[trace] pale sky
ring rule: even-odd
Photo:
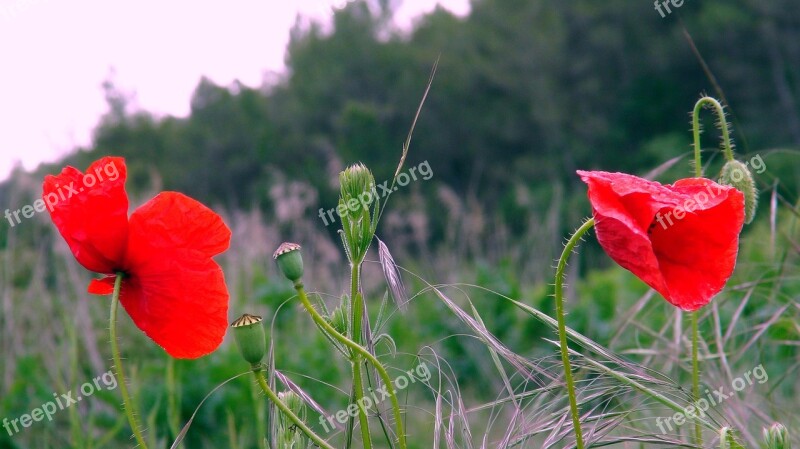
[[[26,169],[34,169],[41,161],[52,161],[79,145],[89,145],[96,121],[106,109],[101,84],[114,67],[116,86],[136,95],[135,107],[161,115],[186,116],[191,94],[201,76],[207,76],[217,84],[226,85],[237,79],[249,86],[259,86],[266,73],[282,71],[285,46],[297,13],[327,21],[333,8],[342,6],[347,0],[229,0],[224,2],[215,0],[0,0],[0,180],[5,179],[14,165],[21,162]],[[459,15],[468,14],[470,0],[404,0],[397,12],[398,26],[409,27],[415,17],[432,10],[438,4]]]

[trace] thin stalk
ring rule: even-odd
[[[690,312],[690,318],[692,330],[692,392],[694,401],[698,401],[700,394],[699,380],[700,374],[698,354],[698,342],[699,338],[698,321],[698,311]],[[702,447],[702,430],[699,422],[695,420],[695,444]]]
[[[558,323],[558,330],[562,361],[564,367],[566,383],[569,397],[569,402],[576,439],[576,445],[577,449],[583,449],[584,447],[580,417],[572,374],[571,365],[569,359],[569,351],[567,343],[566,327],[564,316],[563,293],[565,270],[569,256],[584,234],[594,226],[594,219],[590,218],[572,235],[566,245],[558,261],[555,278],[555,291],[556,311]]]
[[[318,446],[325,449],[334,449],[333,447],[314,432],[295,414],[288,407],[275,393],[269,386],[264,375],[263,370],[260,365],[253,366],[253,372],[261,389],[265,394],[276,406],[284,414]]]
[[[728,161],[733,161],[734,157],[727,120],[722,105],[715,99],[711,97],[702,97],[695,105],[692,116],[692,122],[694,149],[695,177],[702,177],[702,168],[700,140],[700,130],[699,115],[702,108],[707,105],[712,106],[715,111],[719,121],[719,125],[722,135],[723,147],[724,155]]]
[[[351,268],[351,327],[352,331],[351,338],[358,345],[362,345],[363,298],[359,291],[359,264],[353,264]],[[361,367],[362,361],[362,357],[354,351],[351,355],[353,377],[354,393],[354,404],[363,404],[364,390],[363,376]],[[372,449],[372,443],[370,434],[368,417],[364,408],[358,406],[358,415],[361,433],[364,449]]]
[[[401,449],[407,449],[404,427],[398,399],[392,385],[392,381],[384,367],[377,358],[364,348],[334,329],[319,313],[313,306],[309,300],[301,281],[295,281],[295,288],[302,303],[317,325],[321,327],[340,343],[350,348],[353,352],[358,354],[372,364],[375,368],[388,390],[395,419],[395,423],[399,444]]]
[[[699,114],[703,106],[708,105],[712,106],[718,118],[719,126],[722,134],[723,150],[725,157],[728,161],[734,161],[734,157],[727,120],[722,105],[715,99],[711,97],[703,97],[696,103],[692,117],[692,124],[694,144],[695,172],[695,177],[702,177],[703,175],[701,156]],[[693,400],[697,401],[700,396],[699,386],[700,370],[698,355],[699,334],[698,325],[698,312],[694,311],[690,313],[690,319],[692,328],[691,333],[692,385],[692,390]],[[695,444],[702,447],[702,430],[699,422],[695,421]]]
[[[109,331],[110,329],[110,341],[114,366],[123,400],[123,408],[129,423],[132,429],[134,437],[139,447],[143,449],[148,449],[141,432],[136,416],[135,406],[131,400],[127,387],[123,366],[118,346],[116,329],[117,313],[122,282],[124,274],[117,272],[111,301]]]

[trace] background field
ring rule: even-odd
[[[800,352],[800,202],[800,7],[792,0],[688,1],[672,15],[662,18],[650,2],[625,0],[552,2],[523,0],[476,0],[465,19],[440,10],[419,19],[411,31],[393,29],[390,2],[353,2],[335,14],[331,28],[299,22],[289,46],[286,73],[259,86],[198,81],[188,117],[158,117],[130,106],[130,96],[110,79],[104,86],[109,110],[96,127],[93,144],[31,173],[18,170],[0,186],[0,206],[14,210],[40,196],[42,178],[68,164],[83,169],[102,155],[124,155],[128,165],[128,189],[134,207],[162,190],[177,190],[201,200],[222,214],[233,231],[232,248],[220,257],[231,294],[231,320],[248,311],[272,320],[275,367],[332,412],[346,405],[350,370],[291,297],[295,291],[277,272],[270,255],[282,240],[302,243],[307,270],[305,284],[332,307],[347,289],[348,271],[335,224],[326,226],[318,213],[336,206],[339,171],[360,160],[369,166],[380,183],[391,178],[435,60],[440,62],[417,126],[405,170],[427,163],[433,175],[410,183],[393,194],[377,232],[401,267],[410,302],[403,314],[393,309],[377,333],[389,333],[394,343],[377,348],[396,374],[415,367],[420,356],[460,388],[472,436],[459,435],[458,447],[479,447],[485,434],[492,442],[501,437],[512,414],[506,404],[479,409],[502,395],[504,384],[488,351],[426,284],[448,284],[444,291],[468,312],[468,297],[489,330],[512,350],[556,370],[554,333],[498,296],[507,295],[552,315],[552,267],[566,237],[591,211],[576,169],[597,169],[647,175],[666,183],[691,175],[688,112],[703,92],[726,102],[740,159],[762,158],[765,169],[756,175],[761,201],[755,222],[744,229],[737,269],[727,288],[702,313],[704,383],[717,389],[762,363],[770,379],[747,388],[714,410],[715,418],[741,429],[743,439],[755,448],[763,426],[779,420],[800,437]],[[0,417],[14,418],[110,369],[107,298],[85,294],[90,274],[77,264],[45,213],[12,226],[0,221],[0,348]],[[670,377],[665,388],[688,387],[686,319],[629,273],[613,265],[590,236],[569,267],[568,324],[618,354]],[[154,447],[167,447],[203,397],[219,383],[247,369],[229,335],[218,352],[197,361],[172,361],[124,316],[120,323],[122,350]],[[0,448],[129,447],[118,391],[104,391],[14,436],[0,431]],[[199,411],[185,442],[185,448],[253,447],[266,430],[264,401],[246,376],[219,389]],[[413,448],[431,448],[435,394],[419,384],[404,391]],[[603,402],[607,413],[636,404],[642,409],[615,433],[622,435],[658,434],[652,417],[670,415],[626,390]],[[369,253],[364,282],[374,321],[387,288],[376,253]],[[722,164],[711,114],[704,118],[706,175],[714,177]],[[540,447],[545,431],[522,447]],[[618,442],[616,447],[643,447],[644,442]]]

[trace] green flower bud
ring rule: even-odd
[[[239,319],[235,320],[232,324],[235,339],[240,352],[245,360],[252,365],[260,363],[266,352],[266,338],[261,316],[243,314]]]
[[[338,204],[337,211],[341,218],[342,226],[342,238],[349,261],[356,266],[362,262],[373,239],[377,222],[377,213],[379,209],[379,200],[376,192],[374,176],[367,167],[360,163],[350,166],[339,174],[341,195]]]
[[[775,423],[768,428],[763,429],[763,436],[768,449],[791,449],[791,443],[788,431],[781,423]]]
[[[350,207],[353,209],[359,206],[367,206],[377,198],[372,198],[375,187],[375,180],[370,170],[362,163],[351,165],[339,174],[341,199],[345,201],[354,200],[358,203],[355,207]]]
[[[283,413],[278,412],[278,416],[277,437],[279,449],[304,449],[309,447],[307,438],[303,432],[296,428],[293,422]],[[300,420],[305,421],[306,417],[306,405],[302,398],[292,391],[278,392],[278,399],[285,404]]]
[[[302,278],[304,270],[302,256],[300,250],[301,249],[300,244],[285,242],[278,247],[273,256],[283,274],[290,280],[295,282]]]
[[[750,223],[754,218],[757,206],[757,192],[752,175],[746,164],[736,160],[728,162],[724,165],[720,174],[719,183],[723,185],[729,185],[734,187],[744,194],[745,206],[745,223]]]
[[[347,334],[348,322],[348,318],[347,314],[346,307],[340,305],[333,310],[328,318],[329,324],[339,333],[344,335]]]
[[[306,413],[306,407],[305,403],[300,396],[292,391],[285,391],[277,393],[279,398],[295,415],[304,420]]]

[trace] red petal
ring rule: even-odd
[[[596,222],[597,239],[608,255],[616,262],[633,273],[664,296],[670,303],[688,311],[695,310],[707,304],[724,286],[734,269],[738,247],[738,238],[744,219],[744,196],[734,188],[717,184],[707,179],[695,178],[681,180],[672,185],[663,185],[627,174],[578,171],[579,175],[589,186],[589,196]],[[676,212],[685,212],[683,218],[675,217]]]
[[[87,290],[89,294],[104,295],[108,295],[113,293],[116,275],[111,275],[105,277],[101,279],[95,279],[91,280]]]
[[[228,248],[231,232],[218,215],[197,201],[175,192],[166,192],[160,194],[134,212],[131,217],[126,264],[126,271],[131,277],[123,282],[121,302],[137,326],[175,358],[196,358],[214,351],[222,341],[227,328],[228,293],[222,269],[210,258]]]
[[[43,199],[49,210],[53,222],[69,246],[79,263],[91,271],[102,273],[112,273],[122,262],[126,245],[128,224],[128,201],[124,186],[126,178],[126,167],[123,157],[105,157],[91,164],[85,175],[75,168],[68,166],[57,176],[47,175],[43,183]]]

